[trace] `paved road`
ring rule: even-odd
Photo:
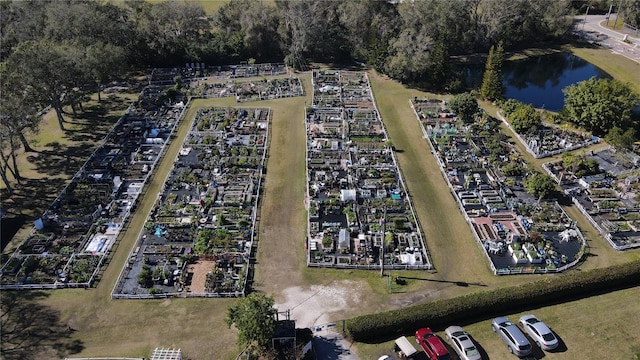
[[[351,345],[335,328],[335,324],[330,324],[330,326],[325,326],[314,328],[312,328],[314,335],[312,342],[316,360],[360,360],[350,349]]]
[[[605,15],[590,15],[586,17],[586,23],[584,16],[577,16],[578,21],[575,26],[576,32],[581,36],[592,42],[609,49],[634,61],[640,62],[640,38],[632,36],[627,36],[628,43],[623,41],[625,34],[612,30],[599,24],[607,19]],[[611,20],[615,20],[615,15],[612,15]]]

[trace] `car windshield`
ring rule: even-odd
[[[461,339],[463,338],[461,337],[465,335],[465,332],[461,331],[458,331],[453,333],[452,332],[452,337],[462,338]]]
[[[527,345],[520,345],[519,348],[521,350],[526,350],[531,348],[531,345],[529,344],[525,344]]]
[[[550,341],[555,340],[555,336],[551,333],[547,333],[542,336],[545,341]]]
[[[474,356],[479,354],[479,351],[474,347],[470,347],[465,349],[465,354],[468,356]]]
[[[502,323],[501,322],[500,326],[505,327],[513,325],[510,321],[506,321]]]

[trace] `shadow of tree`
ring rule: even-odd
[[[3,210],[8,214],[20,216],[26,216],[31,219],[33,219],[41,214],[44,209],[48,208],[58,195],[61,189],[65,186],[66,180],[58,178],[45,178],[39,179],[24,179],[21,186],[15,189],[11,196],[3,197]]]
[[[42,299],[48,297],[47,293],[40,291],[30,291],[24,292],[4,291],[2,295],[0,304],[1,336],[1,350],[3,359],[12,360],[16,359],[26,360],[43,358],[43,355],[61,358],[71,354],[76,354],[85,349],[82,341],[70,338],[73,331],[68,325],[60,324],[59,312],[38,302]]]

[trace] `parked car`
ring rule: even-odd
[[[462,327],[458,326],[451,326],[445,329],[445,334],[446,338],[451,344],[454,349],[458,354],[461,360],[480,360],[481,358],[480,353],[471,339],[469,335]]]
[[[394,349],[399,352],[399,357],[404,358],[411,358],[418,353],[418,351],[405,336],[401,336],[395,340],[395,344]]]
[[[520,324],[540,348],[547,351],[555,349],[559,344],[557,337],[555,335],[545,323],[540,320],[534,315],[523,315],[519,320]]]
[[[491,325],[494,332],[496,332],[507,345],[509,350],[511,353],[520,357],[525,356],[530,354],[532,350],[531,344],[524,334],[519,328],[518,326],[510,322],[508,318],[504,317],[498,317],[493,320]]]
[[[421,346],[427,355],[431,360],[450,360],[451,358],[450,354],[440,338],[435,334],[434,334],[430,328],[421,328],[417,330],[415,335],[417,343]]]

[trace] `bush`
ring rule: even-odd
[[[523,285],[473,293],[449,299],[443,299],[432,302],[380,313],[361,316],[347,320],[346,327],[348,335],[355,341],[365,342],[391,338],[412,332],[427,324],[432,328],[445,327],[451,324],[478,318],[480,313],[484,319],[510,312],[522,311],[531,307],[562,302],[615,290],[621,287],[638,285],[640,277],[640,259],[626,264],[580,272],[574,271],[560,275],[546,278]]]

